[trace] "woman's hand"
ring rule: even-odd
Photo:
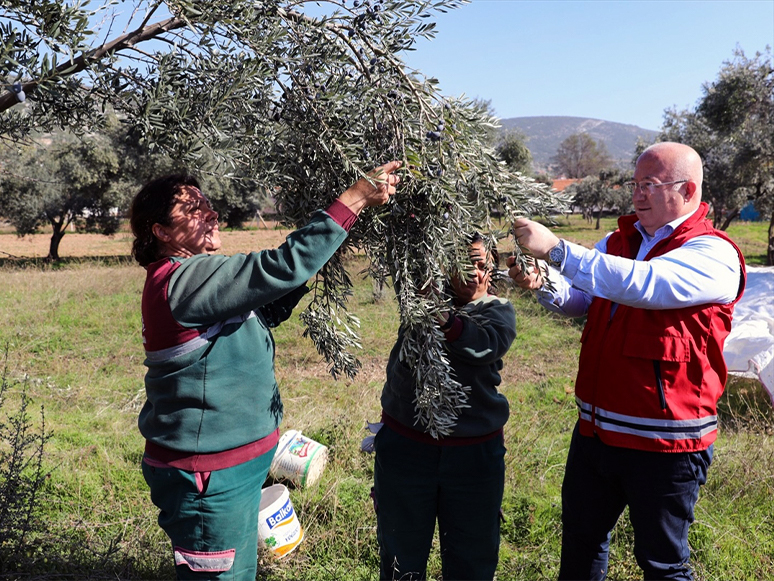
[[[509,256],[506,260],[506,264],[509,268],[508,275],[514,282],[519,287],[530,290],[536,290],[541,288],[544,282],[541,269],[536,260],[534,260],[530,263],[530,267],[526,273],[522,269],[517,263],[514,256]]]
[[[400,178],[393,173],[403,164],[399,161],[392,161],[372,170],[368,175],[374,183],[373,184],[367,179],[363,178],[358,181],[339,196],[339,201],[345,204],[351,211],[357,215],[366,207],[382,205],[388,201],[390,196],[395,194],[396,185],[400,182]]]

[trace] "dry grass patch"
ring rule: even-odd
[[[72,232],[67,232],[60,244],[59,253],[62,258],[79,257],[130,256],[133,237],[130,232],[124,230],[110,236]],[[228,254],[273,248],[282,243],[291,230],[279,227],[274,223],[269,223],[267,227],[252,230],[236,231],[220,231],[223,245],[222,252]],[[18,237],[7,229],[0,230],[0,258],[44,258],[48,253],[51,236],[49,232]]]

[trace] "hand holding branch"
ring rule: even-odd
[[[340,195],[338,200],[345,204],[351,211],[357,215],[366,207],[382,205],[388,201],[390,196],[395,194],[397,184],[400,182],[400,177],[394,173],[403,163],[399,161],[392,161],[374,169],[368,174],[369,178],[362,178]]]
[[[513,226],[514,235],[520,246],[525,247],[536,258],[545,259],[551,249],[559,243],[560,239],[547,228],[541,224],[525,218],[519,218],[514,221]]]
[[[540,288],[544,285],[544,279],[541,268],[536,259],[528,259],[529,269],[525,272],[516,260],[516,256],[511,256],[506,259],[506,264],[509,268],[508,273],[509,277],[513,280],[516,285],[522,288],[530,290],[536,290]]]

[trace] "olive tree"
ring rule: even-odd
[[[774,66],[770,47],[749,59],[741,49],[736,49],[732,59],[723,63],[716,80],[705,83],[695,109],[683,111],[667,110],[659,139],[678,141],[693,146],[703,158],[705,173],[704,197],[712,206],[715,226],[724,230],[739,215],[743,206],[752,202],[758,211],[770,217],[769,240],[767,264],[774,264]]]
[[[417,420],[436,436],[450,433],[469,390],[454,379],[434,317],[445,305],[443,297],[417,291],[469,268],[466,233],[482,231],[492,245],[503,236],[495,216],[502,216],[506,227],[518,215],[547,215],[559,201],[548,187],[508,170],[482,138],[498,126],[496,120],[475,102],[439,95],[435,81],[407,67],[400,56],[420,38],[434,35],[433,13],[459,7],[458,0],[336,0],[330,1],[280,0],[212,2],[188,0],[137,0],[91,8],[48,0],[6,0],[0,12],[5,43],[0,45],[0,76],[6,84],[0,95],[0,135],[11,140],[56,126],[82,131],[100,124],[103,107],[110,107],[152,149],[212,177],[255,176],[258,186],[275,198],[279,218],[291,227],[300,225],[371,168],[392,159],[403,160],[401,188],[389,205],[363,213],[345,244],[314,280],[311,304],[302,314],[307,332],[335,375],[354,376],[360,366],[351,349],[359,344],[357,317],[345,308],[352,284],[344,256],[354,248],[363,248],[369,260],[368,272],[379,281],[392,281],[407,337],[402,356],[415,373]],[[116,8],[128,15],[119,28]]]
[[[605,170],[594,176],[588,176],[570,185],[566,189],[567,194],[572,196],[572,205],[580,208],[590,223],[591,217],[596,214],[595,229],[600,229],[601,223],[601,216],[604,209],[616,212],[620,215],[630,212],[632,208],[631,196],[627,189],[622,185],[632,174],[614,170]]]
[[[564,175],[569,178],[582,178],[596,174],[613,164],[604,142],[597,141],[586,133],[575,133],[564,139],[558,147],[557,152],[552,158],[552,162],[556,164],[559,174]]]
[[[47,260],[60,260],[59,247],[68,229],[109,235],[117,232],[121,219],[120,208],[124,207],[139,184],[136,177],[137,168],[150,166],[132,139],[113,119],[107,121],[101,133],[84,135],[77,139],[63,132],[57,132],[35,139],[33,143],[0,143],[0,214],[10,222],[19,236],[35,233],[44,225],[50,226],[52,232]]]
[[[519,172],[526,175],[530,175],[532,171],[532,155],[526,144],[527,139],[525,135],[517,131],[509,131],[502,137],[502,141],[496,146],[497,155],[508,165],[511,170]]]

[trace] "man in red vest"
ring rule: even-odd
[[[742,252],[724,233],[714,229],[706,217],[709,207],[701,201],[703,171],[700,156],[687,145],[662,141],[645,150],[637,161],[633,181],[628,183],[636,214],[620,217],[617,230],[590,249],[559,239],[547,228],[526,218],[515,221],[514,232],[521,245],[549,264],[547,286],[538,266],[525,273],[509,258],[509,274],[518,286],[535,290],[540,303],[552,311],[571,317],[588,316],[582,335],[575,393],[579,414],[570,445],[562,489],[563,532],[559,580],[602,580],[607,572],[610,533],[627,504],[635,536],[634,554],[647,579],[693,579],[689,561],[688,531],[700,487],[705,482],[717,433],[717,402],[723,391],[727,374],[722,347],[731,327],[733,307],[742,295],[746,277]]]

